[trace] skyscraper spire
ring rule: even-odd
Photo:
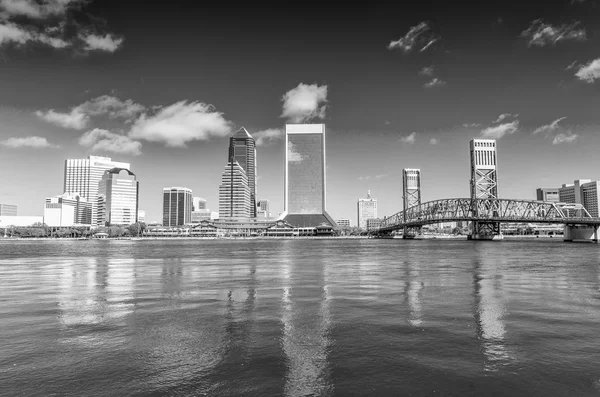
[[[242,168],[247,176],[248,186],[250,190],[251,210],[250,217],[256,217],[256,155],[255,140],[243,126],[236,132],[230,138],[228,157],[227,161],[229,162],[236,161]]]

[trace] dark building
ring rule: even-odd
[[[163,226],[170,227],[182,226],[191,222],[191,216],[193,203],[192,194],[192,190],[184,187],[163,188]]]
[[[248,180],[248,186],[250,190],[250,206],[251,210],[250,217],[257,217],[256,188],[256,151],[254,138],[250,135],[246,129],[242,127],[234,135],[230,137],[229,151],[227,161],[228,165],[231,162],[232,158],[244,169]]]
[[[549,202],[558,202],[560,201],[559,196],[559,189],[557,188],[538,188],[536,191],[537,200]]]

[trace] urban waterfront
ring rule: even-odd
[[[570,244],[548,239],[494,242],[381,239],[298,240],[180,240],[0,241],[0,318],[0,386],[0,395],[122,396],[131,395],[289,396],[416,395],[472,395],[583,396],[600,394],[600,250],[596,244]]]

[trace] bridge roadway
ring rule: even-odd
[[[420,204],[409,208],[384,219],[381,224],[379,229],[375,230],[374,234],[387,234],[393,231],[408,228],[417,228],[425,225],[446,222],[466,221],[490,223],[549,223],[564,224],[570,226],[588,226],[597,229],[600,224],[600,218],[591,216],[581,204],[570,204],[528,200],[453,198],[436,200]]]

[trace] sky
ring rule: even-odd
[[[503,198],[534,199],[537,187],[557,187],[577,179],[600,179],[600,111],[600,0],[560,0],[544,2],[502,1],[475,2],[421,1],[408,6],[368,4],[330,8],[320,3],[281,6],[202,4],[194,1],[130,2],[107,0],[0,0],[0,203],[17,204],[19,215],[43,215],[44,198],[63,193],[64,159],[99,155],[130,163],[140,183],[140,209],[146,210],[146,221],[161,221],[162,187],[182,186],[207,199],[208,208],[218,210],[218,184],[227,161],[228,137],[243,125],[257,140],[257,199],[269,199],[273,215],[283,211],[284,133],[286,122],[325,123],[327,147],[327,210],[334,219],[349,218],[355,225],[357,201],[368,193],[378,199],[379,217],[402,211],[402,168],[422,169],[422,200],[469,196],[469,140],[480,137],[498,139],[498,195]]]

